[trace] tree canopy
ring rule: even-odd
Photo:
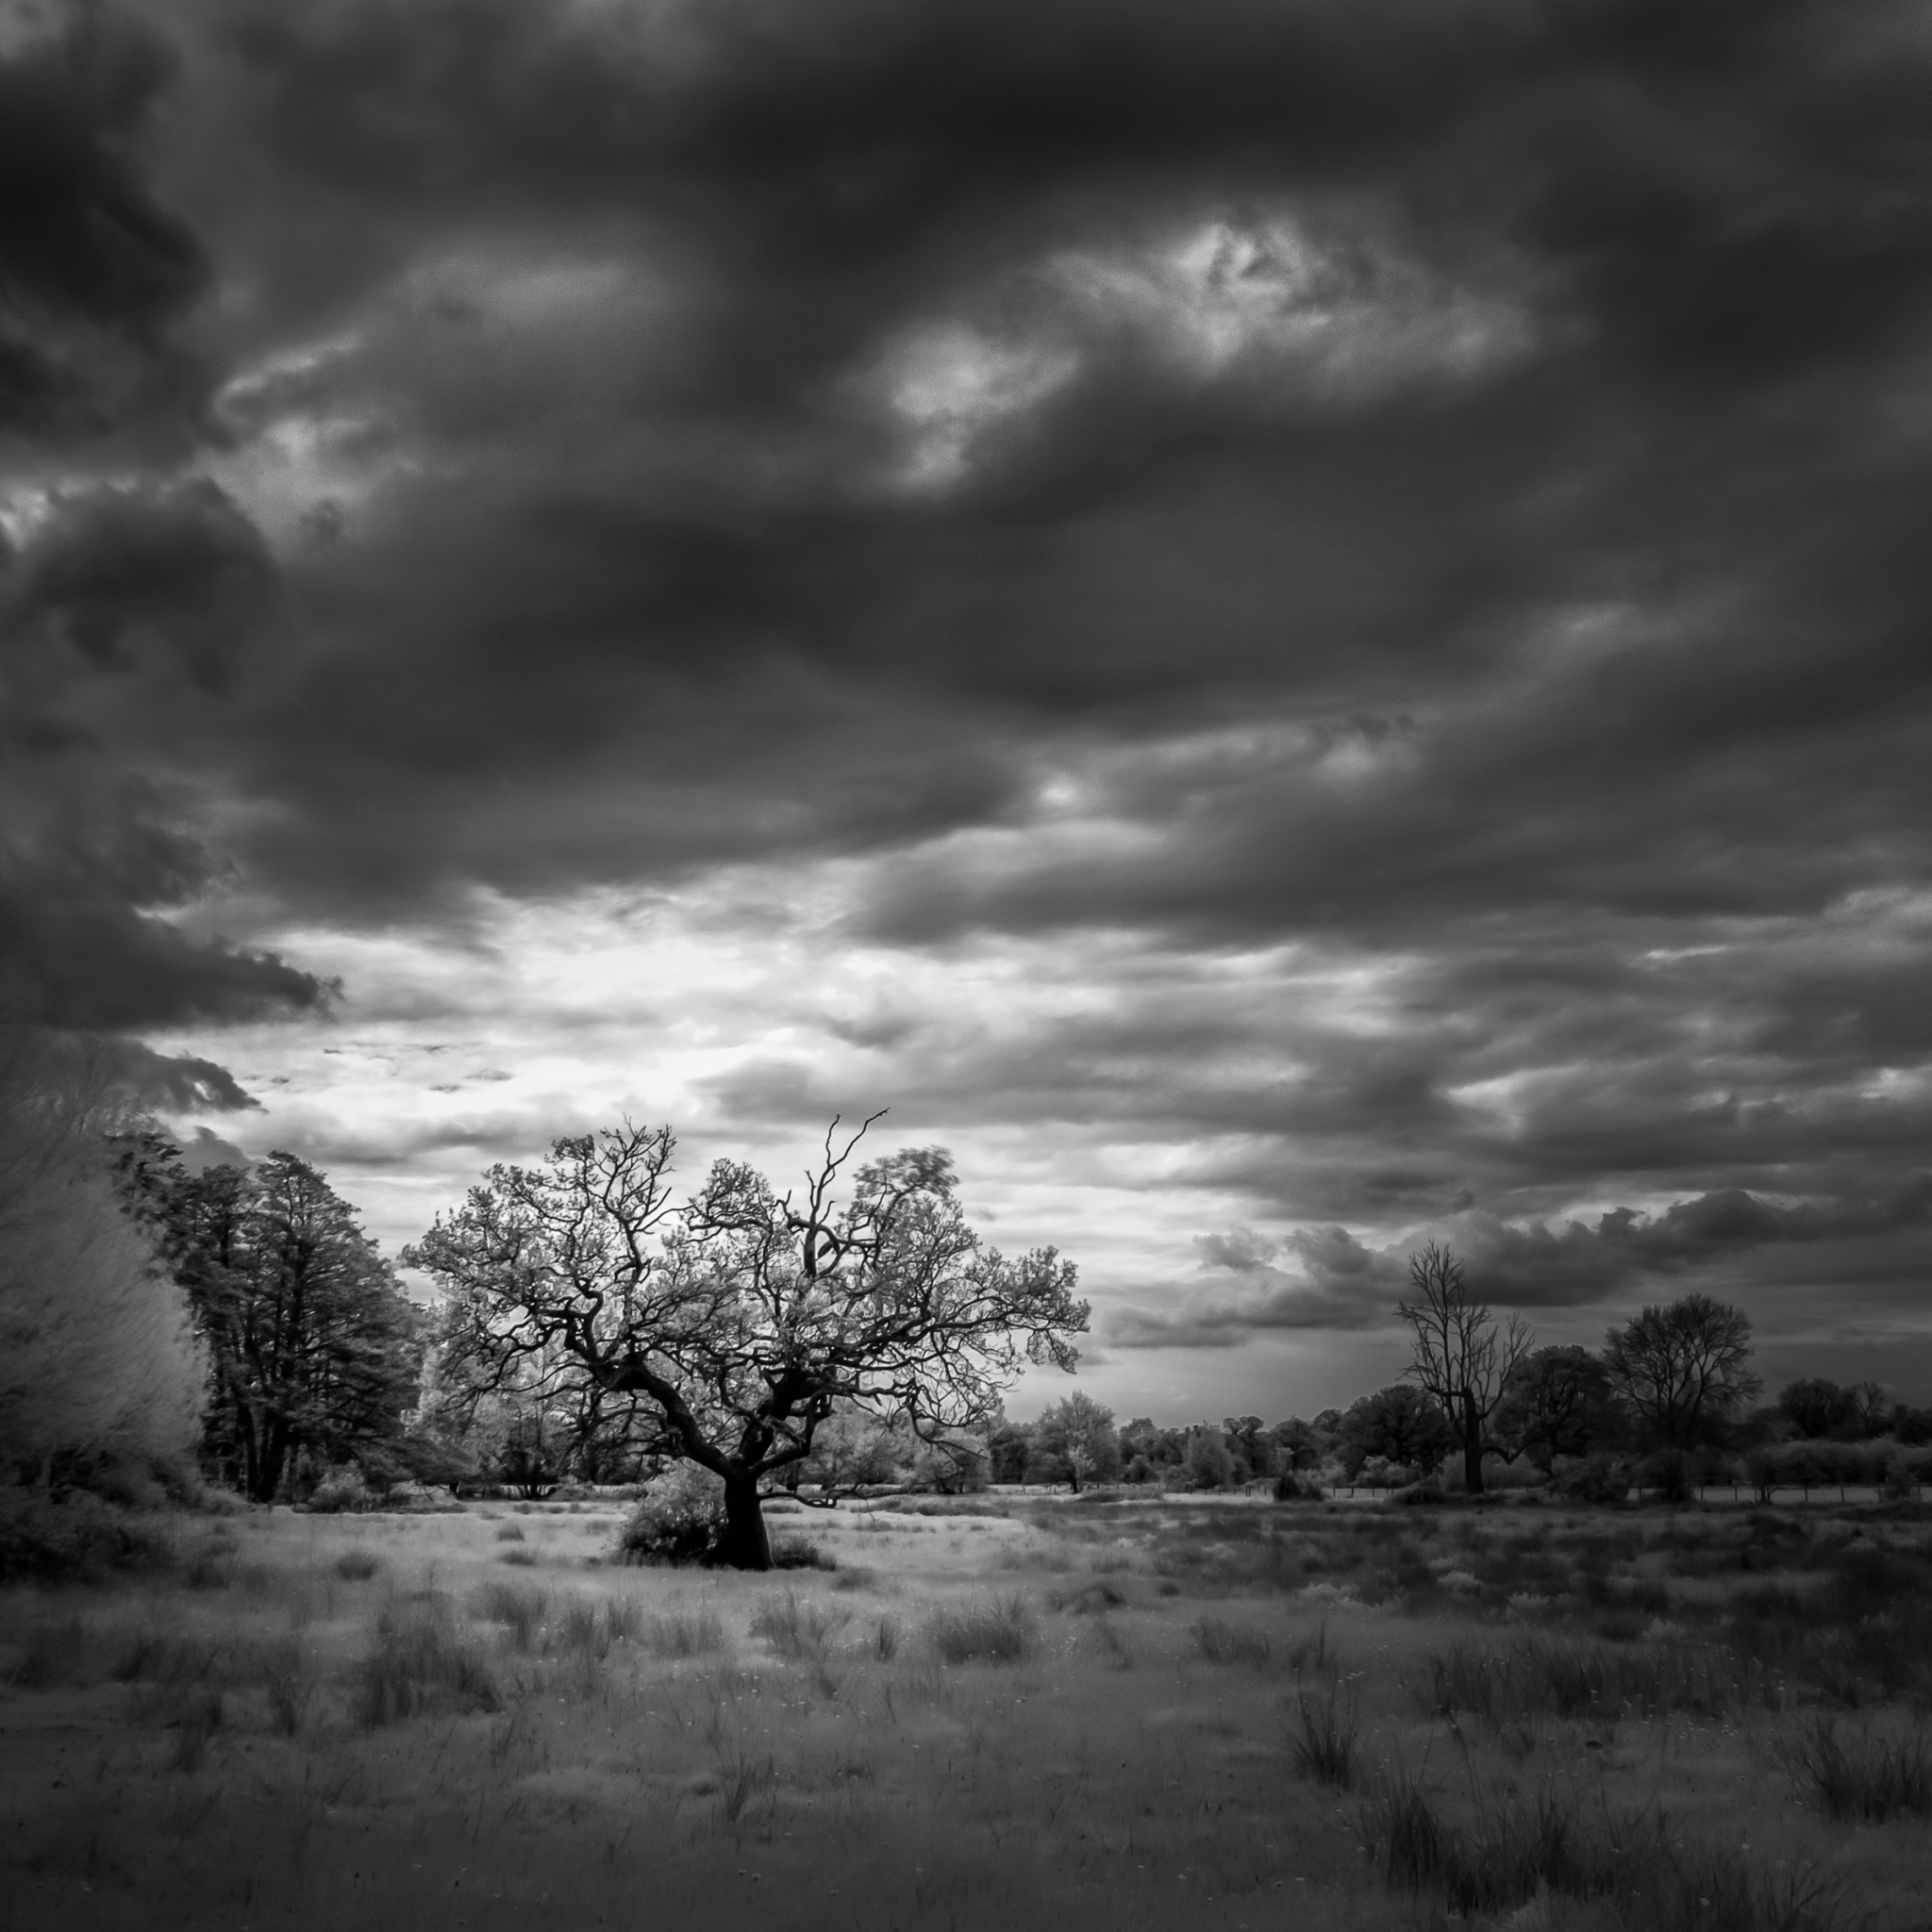
[[[690,1199],[677,1200],[671,1184],[676,1142],[670,1127],[624,1127],[558,1141],[541,1167],[493,1166],[456,1212],[439,1220],[403,1259],[430,1273],[448,1295],[443,1373],[482,1393],[520,1375],[540,1357],[555,1383],[637,1395],[652,1448],[709,1469],[725,1482],[725,1560],[762,1569],[772,1560],[759,1506],[760,1480],[810,1456],[816,1434],[841,1402],[905,1418],[928,1441],[984,1421],[1026,1361],[1074,1367],[1071,1336],[1086,1329],[1089,1307],[1074,1298],[1074,1268],[1047,1247],[1010,1260],[984,1244],[964,1218],[950,1158],[941,1149],[908,1149],[858,1168],[842,1205],[834,1196],[865,1127],[836,1148],[831,1132],[801,1195],[780,1194],[750,1166],[720,1159]]]

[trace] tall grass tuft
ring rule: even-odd
[[[1497,1649],[1459,1643],[1428,1657],[1426,1680],[1416,1687],[1418,1699],[1428,1714],[1449,1718],[1469,1714],[1497,1724],[1548,1716],[1611,1723],[1621,1718],[1652,1718],[1677,1711],[1721,1717],[1744,1705],[1768,1700],[1758,1674],[1720,1649],[1697,1645],[1617,1650],[1600,1643],[1573,1644],[1534,1641]]]
[[[346,1581],[363,1581],[373,1577],[383,1565],[379,1554],[365,1548],[348,1550],[337,1557],[334,1566],[337,1575]]]
[[[715,1654],[725,1649],[725,1632],[715,1611],[708,1607],[692,1611],[682,1609],[650,1619],[641,1631],[643,1645],[656,1658],[681,1659]]]
[[[491,1712],[501,1707],[501,1696],[486,1661],[456,1624],[446,1598],[434,1597],[403,1607],[387,1608],[379,1615],[354,1675],[354,1708],[358,1723],[369,1730],[437,1706]]]
[[[833,1639],[846,1619],[830,1616],[808,1600],[802,1602],[795,1592],[788,1591],[782,1598],[760,1605],[751,1622],[752,1634],[766,1641],[777,1655],[793,1660],[823,1661]]]
[[[1358,1711],[1353,1693],[1345,1693],[1340,1684],[1332,1684],[1324,1693],[1312,1696],[1305,1686],[1299,1690],[1287,1720],[1291,1760],[1298,1775],[1338,1790],[1353,1790],[1357,1774]]]
[[[1222,1665],[1242,1665],[1258,1670],[1267,1668],[1272,1658],[1273,1644],[1268,1633],[1254,1627],[1205,1615],[1196,1622],[1194,1632],[1199,1652],[1208,1661]]]
[[[1898,1815],[1932,1816],[1932,1740],[1923,1731],[1889,1736],[1868,1732],[1846,1739],[1831,1717],[1821,1715],[1782,1750],[1790,1773],[1810,1787],[1829,1816],[1836,1821],[1880,1823]]]
[[[475,1598],[476,1612],[483,1620],[505,1625],[513,1648],[520,1652],[529,1652],[548,1612],[550,1600],[548,1592],[538,1587],[501,1582],[485,1585]]]
[[[1541,1895],[1612,1902],[1624,1923],[1651,1932],[1839,1932],[1851,1922],[1842,1884],[1814,1868],[1765,1872],[1735,1847],[1683,1840],[1661,1810],[1617,1815],[1606,1807],[1586,1807],[1576,1791],[1549,1781],[1534,1794],[1475,1800],[1467,1816],[1453,1818],[1417,1775],[1400,1768],[1377,1779],[1357,1812],[1356,1830],[1367,1859],[1391,1888],[1437,1897],[1457,1917],[1509,1911]]]
[[[930,1623],[930,1637],[934,1649],[943,1663],[954,1664],[974,1661],[1007,1663],[1022,1661],[1031,1648],[1032,1631],[1024,1598],[1017,1592],[1005,1599],[994,1598],[967,1610],[940,1612]]]
[[[311,1659],[299,1639],[291,1635],[265,1643],[258,1657],[258,1667],[275,1729],[291,1738],[301,1731],[315,1692],[316,1680]]]

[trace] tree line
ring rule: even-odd
[[[1932,1441],[1932,1413],[1891,1405],[1875,1387],[1802,1378],[1762,1408],[1743,1311],[1698,1293],[1646,1308],[1609,1331],[1602,1349],[1539,1345],[1517,1317],[1497,1318],[1469,1288],[1461,1260],[1433,1243],[1414,1257],[1400,1313],[1413,1343],[1404,1377],[1342,1407],[1269,1424],[1251,1415],[1167,1428],[1143,1416],[1124,1424],[1081,1390],[1024,1424],[1006,1417],[1001,1397],[1028,1361],[1073,1369],[1088,1315],[1071,1266],[1049,1248],[1006,1258],[967,1224],[945,1154],[922,1148],[858,1162],[866,1122],[783,1193],[748,1166],[722,1160],[684,1197],[672,1190],[676,1141],[668,1127],[625,1127],[560,1141],[538,1166],[497,1165],[401,1257],[435,1280],[441,1300],[419,1307],[323,1174],[291,1153],[192,1173],[164,1135],[120,1105],[74,1042],[1,1041],[0,1315],[9,1345],[0,1375],[0,1455],[17,1479],[54,1485],[188,1467],[253,1499],[352,1504],[408,1482],[520,1488],[643,1482],[680,1463],[716,1486],[724,1558],[756,1568],[771,1561],[759,1501],[776,1489],[819,1501],[888,1486],[958,1489],[993,1483],[1149,1484],[1212,1490],[1266,1480],[1289,1496],[1325,1483],[1426,1484],[1446,1473],[1473,1492],[1507,1471],[1621,1495],[1644,1457],[1683,1480],[1749,1457],[1754,1482],[1877,1479],[1902,1449]]]

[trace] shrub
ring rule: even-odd
[[[1031,1628],[1023,1598],[1017,1593],[1004,1600],[994,1599],[969,1610],[941,1612],[935,1617],[929,1629],[934,1648],[943,1662],[955,1664],[977,1660],[1003,1663],[1021,1661],[1031,1646]]]
[[[1690,1502],[1692,1494],[1690,1458],[1681,1448],[1659,1449],[1644,1458],[1636,1472],[1637,1485],[1641,1491],[1652,1493],[1664,1503],[1676,1505]]]
[[[309,1496],[308,1507],[313,1513],[359,1513],[375,1507],[378,1499],[369,1487],[359,1468],[350,1462],[332,1468],[325,1473]]]
[[[724,1481],[695,1463],[681,1461],[648,1485],[620,1532],[618,1551],[625,1564],[704,1562],[713,1556],[724,1529]]]
[[[1583,1503],[1605,1505],[1625,1503],[1632,1484],[1631,1467],[1621,1458],[1600,1453],[1558,1469],[1556,1486],[1565,1498]]]
[[[42,1490],[0,1485],[0,1583],[30,1578],[100,1580],[115,1571],[166,1564],[174,1554],[162,1531],[84,1491],[73,1491],[57,1501]]]
[[[1312,1478],[1299,1475],[1291,1470],[1284,1470],[1275,1476],[1273,1487],[1273,1497],[1277,1502],[1321,1502],[1324,1493],[1320,1484]]]
[[[345,1581],[364,1581],[375,1575],[382,1566],[382,1557],[375,1552],[363,1547],[344,1552],[337,1557],[334,1566],[337,1574]]]

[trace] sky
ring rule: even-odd
[[[1898,0],[579,0],[0,1],[0,994],[15,1016],[108,1037],[195,1161],[291,1150],[321,1166],[391,1256],[494,1163],[626,1117],[675,1124],[690,1178],[724,1154],[796,1177],[827,1130],[885,1108],[868,1144],[950,1147],[973,1220],[1002,1248],[1059,1247],[1093,1305],[1081,1383],[1124,1417],[1312,1413],[1395,1377],[1407,1256],[1437,1239],[1542,1341],[1592,1342],[1642,1304],[1708,1291],[1750,1313],[1767,1382],[1816,1373],[1932,1397],[1932,14]],[[1062,1391],[1040,1375],[1014,1393],[1020,1415]]]

